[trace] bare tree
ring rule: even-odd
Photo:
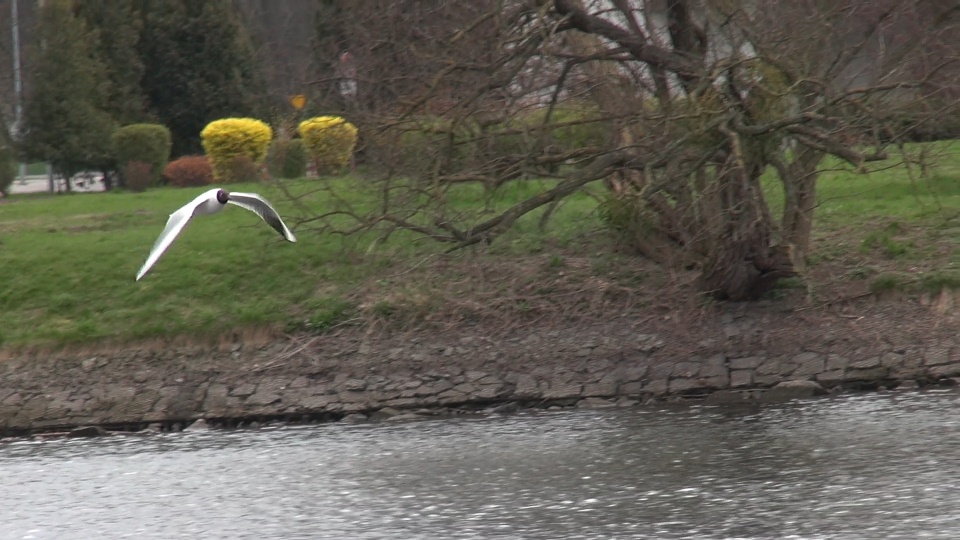
[[[418,9],[404,10],[401,2],[367,1],[345,8],[344,35],[360,38],[351,48],[358,60],[361,101],[350,114],[365,135],[366,156],[382,168],[381,203],[372,214],[344,207],[333,214],[355,218],[357,227],[403,227],[460,246],[493,239],[527,213],[553,203],[593,182],[605,182],[611,194],[602,207],[609,223],[627,233],[626,241],[644,255],[667,263],[699,266],[702,288],[720,299],[754,299],[781,279],[803,270],[813,223],[816,180],[825,157],[863,172],[871,161],[886,159],[888,146],[904,139],[908,111],[918,123],[957,106],[960,4],[947,0],[833,0],[579,0],[480,2],[453,8],[446,2],[414,2]],[[445,195],[452,185],[479,181],[492,190],[505,183],[534,177],[557,179],[545,190],[493,216],[466,216],[455,211]],[[768,168],[776,173],[786,195],[781,220],[774,220],[761,181]],[[384,10],[378,24],[359,24],[356,10],[371,10],[375,5]],[[921,103],[938,103],[924,116],[915,116]]]

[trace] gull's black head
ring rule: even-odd
[[[221,189],[217,191],[216,196],[217,201],[221,204],[226,204],[228,201],[229,195],[227,191]]]

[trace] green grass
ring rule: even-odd
[[[449,246],[427,241],[411,233],[393,234],[386,243],[375,243],[373,233],[350,237],[318,234],[302,227],[297,229],[298,243],[287,243],[253,214],[232,206],[217,215],[195,219],[141,282],[133,280],[170,213],[205,189],[162,188],[140,193],[113,193],[15,196],[0,206],[0,346],[47,346],[100,341],[123,342],[169,335],[211,336],[238,328],[267,326],[322,331],[350,317],[349,291],[376,273],[392,267],[402,269],[430,254],[438,255]],[[569,241],[582,233],[583,223],[591,221],[592,207],[589,197],[577,196],[560,208],[547,236],[539,232],[536,215],[529,216],[493,246],[503,254]],[[236,191],[258,191],[272,201],[291,226],[301,215],[274,186],[230,185]],[[374,194],[356,187],[364,178],[334,179],[339,194],[360,210],[374,204]],[[296,193],[314,192],[303,199],[313,214],[332,207],[328,192],[315,190],[318,180],[290,184]],[[482,190],[464,187],[451,194],[461,211],[483,209]],[[499,208],[534,193],[534,185],[507,189],[495,203]],[[472,256],[467,251],[450,257]]]
[[[126,342],[171,335],[210,336],[247,327],[323,331],[356,318],[356,288],[385,274],[401,274],[428,258],[508,257],[540,253],[545,268],[559,273],[568,267],[568,248],[589,249],[591,272],[613,273],[620,263],[608,246],[588,243],[588,234],[601,228],[594,198],[581,193],[560,204],[544,232],[541,228],[542,209],[525,217],[492,244],[443,255],[449,244],[439,244],[410,233],[395,233],[382,243],[371,233],[348,237],[318,234],[307,226],[296,227],[298,243],[286,243],[251,213],[232,207],[217,215],[196,219],[141,282],[133,280],[169,214],[204,189],[162,188],[137,194],[120,192],[53,196],[47,194],[15,195],[0,205],[0,347],[46,346],[107,341]],[[870,165],[880,170],[868,176],[844,170],[826,171],[819,182],[813,259],[878,257],[882,264],[856,266],[844,279],[870,283],[877,291],[902,287],[901,274],[926,288],[953,287],[960,281],[960,253],[951,247],[960,230],[960,143],[929,146],[939,153],[939,165],[928,178],[910,177],[901,169],[883,170],[884,163]],[[480,187],[461,185],[447,190],[447,216],[476,223],[550,185],[547,180],[510,183],[489,202]],[[316,186],[334,186],[341,202],[361,211],[374,207],[384,194],[363,177],[290,182],[312,215],[333,209],[331,193]],[[237,184],[230,189],[260,192],[274,202],[289,225],[308,214],[287,202],[275,186]],[[404,307],[402,301],[386,296],[374,299],[366,309],[374,316],[388,319]],[[770,175],[765,184],[769,203],[776,213],[783,196]],[[937,261],[927,279],[910,273],[918,261]],[[638,286],[657,283],[656,275],[636,275],[629,279]],[[432,224],[435,215],[412,214],[411,220]]]
[[[888,273],[880,274],[869,282],[869,291],[875,294],[898,291],[904,292],[936,294],[944,290],[953,291],[960,290],[960,271],[953,270],[927,272],[920,276],[913,276],[903,273]]]
[[[912,246],[911,242],[897,240],[896,236],[901,234],[905,231],[898,221],[893,221],[883,228],[869,232],[865,237],[861,243],[861,252],[869,252],[873,251],[882,253],[886,257],[892,259],[907,255]]]
[[[922,175],[920,166],[914,165],[909,173],[902,165],[903,157],[893,148],[887,161],[868,163],[869,174],[853,171],[851,165],[828,158],[820,165],[824,169],[818,180],[812,248],[810,259],[812,266],[822,262],[850,260],[854,257],[873,258],[889,261],[886,270],[911,272],[941,270],[960,270],[960,250],[954,250],[953,246],[960,230],[960,140],[934,143],[908,145],[905,150],[910,158],[924,152],[931,165]],[[775,218],[782,214],[783,192],[773,171],[769,170],[764,179],[765,194]]]
[[[905,277],[899,274],[887,273],[878,276],[871,281],[869,285],[870,292],[877,294],[881,294],[886,292],[890,292],[903,289],[906,282]]]
[[[960,141],[945,142],[906,146],[908,155],[915,157],[923,149],[935,167],[927,178],[922,177],[919,167],[914,166],[912,176],[902,167],[893,167],[903,159],[893,148],[887,161],[868,163],[869,174],[862,174],[852,171],[850,165],[835,159],[826,159],[822,166],[824,170],[819,179],[817,189],[816,227],[827,230],[852,225],[856,226],[875,219],[887,219],[913,222],[934,219],[949,219],[960,216]],[[783,193],[771,167],[764,179],[765,192],[772,210],[777,216],[782,209]]]
[[[0,209],[0,307],[3,313],[0,331],[7,344],[82,342],[106,339],[135,339],[175,333],[202,333],[228,327],[274,322],[310,290],[300,265],[316,265],[322,278],[321,257],[330,256],[329,247],[305,238],[305,248],[294,254],[295,247],[271,236],[272,230],[258,225],[253,213],[232,211],[192,223],[154,268],[154,272],[138,283],[132,279],[171,212],[201,190],[168,190],[135,194],[105,194],[34,198]]]

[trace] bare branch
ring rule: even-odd
[[[590,14],[578,5],[575,0],[555,0],[554,5],[558,14],[568,17],[574,28],[583,32],[599,35],[617,44],[630,52],[635,59],[655,67],[668,70],[686,76],[695,76],[703,72],[680,54],[653,45],[642,35],[635,35],[615,24],[600,17]]]
[[[617,168],[630,164],[636,166],[635,160],[628,154],[624,152],[617,152],[602,157],[588,167],[579,171],[566,180],[562,181],[553,188],[519,203],[495,217],[474,226],[467,232],[465,240],[459,247],[463,247],[477,242],[485,238],[490,239],[509,227],[519,218],[535,209],[560,199],[576,191],[588,183],[604,178]]]

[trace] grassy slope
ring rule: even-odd
[[[868,175],[851,173],[847,170],[834,170],[825,172],[820,178],[817,217],[817,224],[829,228],[861,222],[862,218],[885,217],[910,220],[936,218],[954,218],[960,211],[958,204],[960,192],[960,141],[909,146],[906,150],[914,156],[921,147],[928,153],[927,158],[932,167],[927,178],[923,178],[919,166],[911,166],[912,176],[902,167],[889,168],[888,164],[900,162],[899,157],[893,152],[889,161],[868,165],[872,172]]]
[[[871,174],[857,174],[835,162],[825,163],[828,170],[821,175],[817,188],[817,205],[810,263],[814,279],[821,281],[862,280],[873,290],[873,281],[883,281],[891,287],[900,288],[905,283],[918,284],[920,289],[936,291],[940,285],[960,286],[960,250],[954,249],[960,227],[960,140],[908,146],[907,152],[914,157],[922,150],[931,166],[924,176],[915,164],[909,174],[903,166],[890,168],[890,164],[901,163],[901,157],[892,151],[890,161],[870,164]],[[772,209],[777,209],[782,200],[782,193],[771,175],[766,184]]]
[[[829,243],[834,242],[834,249],[850,242],[837,236],[854,232],[854,240],[859,239],[858,250],[862,253],[873,253],[898,264],[887,265],[892,269],[909,270],[919,268],[944,272],[957,271],[960,253],[952,248],[958,233],[960,210],[960,144],[936,144],[926,146],[937,154],[932,160],[937,166],[928,177],[921,177],[916,167],[912,177],[900,169],[877,172],[869,177],[835,175],[826,178],[817,217],[818,233],[815,237],[825,250],[824,256],[829,256]]]
[[[82,341],[116,337],[140,338],[165,333],[202,332],[223,323],[239,325],[257,322],[303,297],[306,281],[296,271],[296,259],[290,256],[290,247],[271,237],[269,228],[254,227],[257,217],[245,212],[225,212],[215,220],[197,220],[159,262],[153,275],[136,284],[133,279],[170,212],[201,190],[159,190],[141,194],[78,195],[48,198],[36,197],[0,208],[0,249],[3,319],[0,329],[7,343]],[[320,252],[312,245],[301,254],[309,262]]]
[[[265,326],[283,327],[308,321],[320,326],[339,315],[351,290],[378,273],[401,273],[443,247],[430,242],[412,242],[411,235],[394,235],[388,244],[371,247],[372,237],[346,239],[319,235],[300,228],[296,245],[285,242],[251,213],[232,207],[217,215],[195,220],[140,283],[133,279],[169,214],[204,189],[168,189],[140,193],[81,194],[65,196],[16,196],[0,206],[0,346],[51,345],[107,340],[122,341],[181,334],[211,335],[237,328]],[[880,272],[952,269],[959,261],[951,246],[959,228],[955,216],[960,215],[960,144],[936,145],[941,154],[939,167],[932,178],[911,180],[901,169],[864,176],[841,171],[826,173],[818,187],[819,205],[814,243],[813,266],[855,268],[861,279]],[[592,199],[582,194],[562,206],[545,235],[536,227],[538,215],[532,215],[482,253],[507,256],[539,252],[558,264],[566,245],[599,228]],[[273,201],[290,225],[298,215],[274,187],[238,184],[236,191],[258,191]],[[507,205],[532,193],[534,187],[517,184],[500,193],[497,206]],[[463,209],[482,208],[480,192],[465,188],[455,196]],[[311,207],[326,208],[329,204],[323,191],[305,199]],[[773,181],[767,183],[771,206],[776,209],[782,197]],[[878,268],[862,271],[864,261],[879,261]],[[466,258],[477,255],[463,251],[449,257]],[[363,180],[346,178],[343,185]]]
[[[286,243],[252,213],[231,206],[215,216],[194,220],[142,281],[133,280],[165,222],[168,214],[205,189],[166,189],[137,193],[16,196],[0,206],[0,346],[53,345],[104,340],[123,341],[177,334],[209,335],[240,327],[272,325],[281,327],[304,319],[320,325],[344,308],[344,293],[383,267],[413,262],[442,248],[431,242],[411,242],[411,235],[394,235],[388,245],[370,249],[372,237],[347,239],[299,231],[297,244]],[[593,209],[585,196],[567,205],[555,223],[565,224],[556,234],[576,234],[576,228]],[[257,191],[272,201],[291,226],[298,216],[277,189],[261,185],[232,185],[235,191]],[[505,239],[500,249],[536,249],[540,240],[522,232],[536,227],[524,225]],[[507,192],[498,204],[508,204],[531,191],[516,188]],[[310,206],[324,209],[327,197],[321,191],[306,199]],[[464,206],[480,206],[478,191],[463,193]],[[346,178],[341,183],[362,181]]]

